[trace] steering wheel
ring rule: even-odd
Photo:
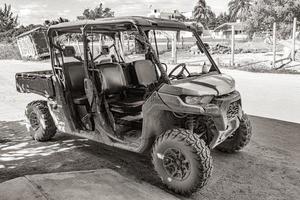
[[[186,71],[189,77],[191,74],[186,67],[186,64],[184,63],[180,63],[182,64],[177,65],[169,74],[168,76],[171,80],[183,78],[186,78],[186,74],[185,76],[184,71]],[[178,74],[176,75],[174,75],[174,73],[177,69],[181,68],[182,68]]]

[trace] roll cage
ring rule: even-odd
[[[195,28],[189,25],[187,25],[181,22],[170,20],[160,19],[141,17],[121,17],[117,18],[108,18],[102,19],[71,22],[64,23],[52,26],[48,30],[48,35],[51,53],[51,57],[52,67],[55,74],[55,64],[54,60],[55,58],[53,50],[56,46],[54,42],[53,38],[62,34],[73,33],[77,33],[82,34],[83,44],[83,60],[85,75],[87,77],[89,77],[89,68],[93,68],[93,62],[89,62],[89,49],[87,35],[93,33],[97,33],[112,36],[116,33],[124,31],[129,31],[134,29],[138,31],[139,35],[140,36],[136,38],[147,47],[151,51],[153,56],[152,60],[157,66],[161,73],[161,77],[162,81],[166,83],[170,83],[170,79],[169,79],[165,70],[160,61],[158,55],[154,52],[156,52],[149,41],[146,32],[152,30],[184,31],[192,31],[197,41],[197,45],[200,50],[205,54],[211,63],[212,67],[211,71],[215,71],[221,73],[213,59],[206,48],[205,45],[198,34]]]

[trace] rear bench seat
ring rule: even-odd
[[[128,98],[125,93],[128,86],[123,70],[120,64],[116,63],[107,63],[105,64],[101,64],[97,66],[102,75],[102,84],[101,88],[105,95],[110,107],[111,111],[123,114],[134,115],[141,112],[144,101],[139,98]]]
[[[103,76],[102,79],[102,88],[108,100],[112,111],[117,112],[130,114],[134,114],[141,111],[144,101],[139,97],[131,97],[129,98],[124,95],[128,87],[128,83],[125,77],[124,72],[120,64],[116,63],[106,63],[97,65],[96,68],[99,69]],[[88,103],[84,88],[84,79],[85,77],[83,65],[81,62],[73,62],[69,63],[65,63],[64,68],[67,85],[69,88],[74,104],[79,105],[87,105]],[[154,64],[149,60],[140,60],[133,63],[133,73],[131,73],[132,78],[134,83],[133,84],[138,86],[147,87],[152,84],[156,82],[158,79]]]

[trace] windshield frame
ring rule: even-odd
[[[214,69],[209,71],[212,72],[216,71],[220,74],[221,73],[219,69],[214,60],[205,46],[200,36],[197,32],[195,28],[191,26],[186,26],[186,28],[174,28],[158,26],[153,25],[151,26],[140,25],[133,22],[134,21],[130,21],[126,24],[131,24],[133,29],[134,27],[139,33],[141,41],[152,51],[153,55],[153,61],[157,66],[161,73],[161,77],[165,83],[170,83],[170,80],[165,69],[162,65],[158,56],[155,50],[151,44],[147,35],[146,32],[150,30],[154,30],[177,31],[188,31],[193,33],[193,35],[197,41],[197,45],[200,50],[202,50],[211,63],[213,68]],[[89,57],[87,48],[88,48],[87,36],[89,32],[89,28],[96,24],[91,25],[87,24],[81,29],[81,33],[83,37],[83,44],[84,48],[83,55],[84,59],[83,60],[86,76],[88,77],[89,73],[88,74],[89,66]],[[49,31],[48,29],[49,44],[51,51],[52,57],[51,55],[52,66],[54,72],[54,56],[52,50],[54,48],[53,39],[53,32],[56,32],[56,36],[59,34],[55,31]],[[121,30],[110,30],[109,32],[113,33],[122,32]],[[101,31],[101,28],[96,31],[95,29],[95,34],[97,31]],[[64,34],[68,33],[68,31],[65,31]],[[108,30],[103,30],[106,31]]]
[[[214,69],[209,71],[212,72],[216,72],[219,74],[221,74],[221,72],[211,55],[207,49],[199,34],[197,32],[195,28],[191,27],[190,27],[187,29],[164,28],[158,27],[142,27],[140,28],[144,31],[142,32],[152,31],[150,30],[155,31],[157,30],[162,31],[185,31],[193,33],[193,35],[197,41],[196,44],[200,51],[201,49],[210,62],[213,68]],[[160,63],[158,52],[154,48],[150,42],[149,37],[146,37],[147,45],[149,45],[152,49],[152,50],[155,54],[157,58]],[[155,46],[157,49],[157,42],[155,38]]]

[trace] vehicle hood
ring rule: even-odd
[[[174,95],[183,96],[181,95],[192,96],[200,96],[209,95],[218,96],[227,94],[233,92],[235,89],[235,82],[233,78],[227,75],[223,74],[214,74],[212,75],[207,75],[195,78],[190,78],[182,80],[172,82],[171,85],[166,84],[161,87],[159,91],[159,92]]]

